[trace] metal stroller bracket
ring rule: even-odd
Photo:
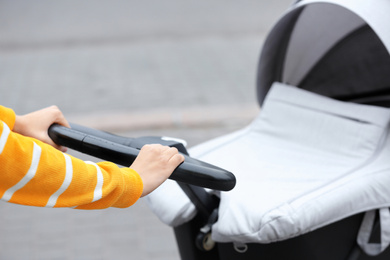
[[[196,238],[195,242],[197,247],[202,251],[208,251],[212,250],[215,246],[216,245],[215,241],[212,240],[211,235],[211,228],[213,224],[217,221],[218,217],[218,208],[214,208],[214,209],[210,216],[206,225],[200,229],[200,231]]]

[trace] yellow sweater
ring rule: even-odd
[[[100,209],[110,207],[117,207],[121,208],[128,207],[135,203],[142,194],[143,186],[142,181],[138,173],[129,168],[120,168],[111,162],[102,162],[98,163],[86,162],[63,153],[48,145],[38,140],[20,135],[12,131],[15,121],[15,114],[13,110],[0,106],[0,200],[19,204],[43,207],[74,207],[78,209]]]

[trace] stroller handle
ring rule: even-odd
[[[139,145],[132,146],[132,138],[123,137],[98,130],[71,124],[72,129],[57,124],[53,124],[48,131],[50,137],[56,144],[68,147],[80,152],[125,166],[130,166],[137,156],[140,148]],[[235,176],[230,172],[223,169],[196,159],[192,158],[184,154],[185,161],[175,169],[169,178],[176,181],[194,185],[215,190],[226,191],[232,190],[236,183]]]

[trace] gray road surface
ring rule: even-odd
[[[37,0],[0,0],[0,104],[11,107],[20,115],[55,103],[61,108],[70,121],[130,136],[152,135],[169,135],[186,139],[191,146],[246,126],[258,111],[255,98],[255,82],[257,61],[262,43],[270,28],[288,7],[292,0],[264,1],[244,0],[240,1],[224,0],[206,1],[184,0],[148,1],[102,0],[69,0],[65,1]],[[44,209],[0,203],[0,260],[21,259],[25,260],[62,259],[138,259],[175,260],[179,258],[172,230],[161,223],[141,200],[134,206],[125,210],[113,209],[98,211],[79,211],[68,209]],[[72,155],[88,158],[71,150]]]

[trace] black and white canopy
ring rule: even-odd
[[[303,0],[295,3],[280,19],[269,34],[263,47],[258,68],[258,78],[257,82],[258,98],[261,105],[272,83],[276,81],[299,87],[319,94],[342,100],[390,107],[390,6],[387,0],[368,1],[364,0],[330,0],[326,1],[312,0]]]

